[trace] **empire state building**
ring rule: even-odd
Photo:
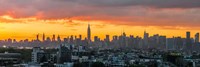
[[[91,41],[91,33],[90,24],[88,24],[87,35],[88,42],[89,41]]]

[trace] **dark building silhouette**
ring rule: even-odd
[[[58,34],[57,41],[60,42],[61,42],[61,39],[59,35]]]
[[[199,33],[196,33],[195,36],[195,43],[198,43],[199,41]]]
[[[192,43],[190,35],[190,34],[189,30],[187,33],[186,31],[186,47],[187,51],[192,49]]]
[[[36,40],[39,41],[39,34],[36,35]]]
[[[52,41],[56,41],[55,34],[53,34]]]
[[[143,47],[148,48],[149,48],[148,42],[149,34],[145,32],[147,31],[144,31],[144,43]]]
[[[43,43],[45,40],[45,34],[43,32]]]
[[[88,24],[87,35],[88,42],[89,41],[91,41],[91,33],[90,24]]]

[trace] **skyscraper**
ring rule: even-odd
[[[40,41],[39,40],[39,34],[36,35],[36,40]]]
[[[90,24],[88,24],[87,35],[88,42],[89,41],[91,41],[91,33]]]
[[[198,43],[199,41],[199,33],[196,33],[195,36],[195,43]]]
[[[82,35],[79,35],[79,39],[82,40]]]
[[[106,35],[105,41],[110,42],[110,36],[108,35]]]
[[[143,47],[145,48],[149,48],[148,42],[149,34],[145,32],[147,31],[144,31],[144,43]]]
[[[56,39],[55,34],[53,34],[52,41],[56,41],[54,40]]]
[[[187,33],[186,31],[186,50],[189,51],[187,50],[192,49],[192,43],[190,35],[190,34],[189,30]]]
[[[99,42],[101,40],[97,37],[99,36],[94,36],[94,42]]]
[[[58,34],[57,41],[60,42],[61,42],[61,39],[59,35]]]
[[[45,34],[43,32],[43,41],[45,41]]]
[[[186,32],[186,39],[190,39],[190,32],[188,32],[190,31]]]

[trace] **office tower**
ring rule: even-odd
[[[52,41],[55,41],[55,34],[53,34]]]
[[[186,39],[190,39],[190,32],[188,32],[190,31],[186,32]]]
[[[148,38],[148,47],[151,48],[158,48],[159,46],[159,35],[158,34],[154,34],[154,35]]]
[[[111,40],[115,41],[118,40],[118,36],[117,35],[113,36],[113,39]]]
[[[166,49],[169,50],[174,50],[174,45],[175,47],[174,40],[175,42],[174,38],[167,38],[166,41]]]
[[[22,42],[28,43],[28,41],[30,40],[26,39]]]
[[[192,44],[190,36],[190,32],[186,32],[186,50],[188,50],[192,48]]]
[[[75,36],[75,40],[77,40],[77,36]]]
[[[116,36],[115,34],[112,39],[113,46],[114,48],[118,48],[119,43],[118,38],[117,34]]]
[[[127,33],[123,32],[121,37],[119,37],[121,41],[121,43],[120,47],[124,48],[127,47],[127,41],[126,34]]]
[[[13,43],[16,43],[17,42],[16,39],[13,39]]]
[[[165,47],[166,43],[166,36],[159,36],[159,37],[158,41],[159,39],[158,48],[163,49],[167,48]]]
[[[174,45],[175,43],[174,47],[176,50],[180,50],[183,49],[183,42],[184,42],[182,38],[180,37],[175,37]]]
[[[91,33],[90,24],[88,24],[87,35],[88,42],[89,41],[91,41]]]
[[[61,42],[61,39],[59,35],[58,34],[57,41],[60,42]]]
[[[199,41],[199,33],[196,33],[195,36],[195,43],[198,43]]]
[[[10,37],[7,41],[8,43],[12,43],[12,39]]]
[[[148,42],[149,34],[145,32],[147,31],[144,31],[144,43],[143,47],[145,48],[149,48]]]
[[[64,43],[67,43],[69,41],[67,40],[69,39],[65,38],[63,39]]]
[[[110,42],[110,36],[108,35],[106,35],[105,41]]]
[[[101,40],[97,37],[99,36],[94,36],[94,42],[99,42]]]
[[[104,41],[106,45],[110,45],[110,40],[109,35],[106,35],[106,39],[105,37]]]
[[[79,35],[79,39],[82,40],[82,35]]]
[[[51,41],[50,37],[47,37],[46,40],[47,42],[51,42]]]
[[[128,44],[129,48],[135,48],[134,40],[135,42],[134,37],[133,35],[132,35],[130,35],[128,40]]]
[[[45,41],[45,34],[43,32],[43,41]]]
[[[74,37],[75,36],[71,35],[69,41],[70,44],[73,44],[74,42]]]
[[[36,40],[40,41],[39,40],[39,34],[36,35]]]

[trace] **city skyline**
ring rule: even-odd
[[[158,36],[156,35],[161,36],[165,36],[167,38],[174,38],[179,37],[188,39],[192,39],[190,38],[194,39],[194,42],[199,42],[199,32],[194,33],[194,37],[193,35],[190,31],[186,31],[186,32],[185,36],[181,37],[183,36],[177,36],[167,37],[166,35],[154,34],[149,34],[145,29],[142,36],[135,35],[131,34],[127,35],[125,31],[123,30],[125,29],[122,30],[120,35],[111,35],[111,36],[108,34],[103,35],[105,36],[104,38],[98,37],[100,36],[94,35],[92,36],[91,28],[89,27],[91,26],[88,22],[87,33],[86,32],[87,36],[83,37],[82,34],[76,35],[71,35],[60,37],[59,33],[58,35],[54,34],[46,36],[46,34],[44,33],[41,34],[41,33],[36,34],[34,38],[33,37],[32,42],[33,40],[44,41],[48,39],[50,39],[52,41],[64,40],[64,38],[69,38],[74,37],[76,38],[74,39],[79,38],[82,40],[85,40],[83,39],[90,41],[94,41],[96,37],[97,38],[100,38],[100,40],[104,40],[108,38],[110,42],[112,39],[113,41],[114,36],[121,37],[119,36],[123,36],[125,35],[127,37],[133,37],[131,36],[135,37],[139,37],[143,39],[145,40],[143,41],[147,41],[149,37],[156,36],[154,35]],[[23,39],[25,40],[32,41],[27,38]],[[8,40],[13,38],[6,38],[8,39],[6,39],[4,40]],[[21,40],[14,39],[12,40],[19,41]]]
[[[82,32],[86,34],[79,33],[74,35],[72,34],[64,35],[56,34],[52,33],[54,34],[43,33],[45,32],[41,33],[34,34],[34,36],[30,38],[31,37],[25,37],[21,39],[15,38],[8,38],[2,39],[0,38],[1,40],[14,39],[17,41],[24,40],[28,39],[29,41],[34,40],[38,40],[43,41],[47,39],[45,38],[49,38],[53,41],[57,39],[54,39],[59,36],[59,38],[60,36],[62,41],[63,39],[71,36],[77,37],[81,35],[81,39],[84,40],[86,37],[86,39],[94,41],[95,36],[97,36],[100,37],[101,40],[103,40],[107,37],[105,36],[108,35],[112,37],[113,36],[119,36],[123,34],[123,32],[127,34],[128,36],[132,35],[136,37],[137,36],[141,37],[142,38],[146,38],[143,36],[147,36],[144,34],[143,33],[147,33],[148,37],[151,36],[158,34],[158,35],[165,36],[168,38],[179,37],[185,38],[188,36],[184,36],[188,34],[185,34],[185,32],[186,32],[190,32],[191,34],[190,33],[190,38],[196,38],[196,37],[199,32],[184,31],[183,33],[178,33],[182,35],[170,35],[170,36],[157,33],[152,33],[152,32],[145,29],[142,33],[141,35],[138,35],[138,31],[135,36],[134,34],[128,32],[128,35],[126,31],[125,32],[123,27],[123,30],[120,31],[120,33],[113,34],[109,35],[111,34],[102,34],[99,36],[97,35],[99,34],[94,35],[91,31],[91,24],[88,23],[87,26],[87,30],[84,31],[86,32]]]

